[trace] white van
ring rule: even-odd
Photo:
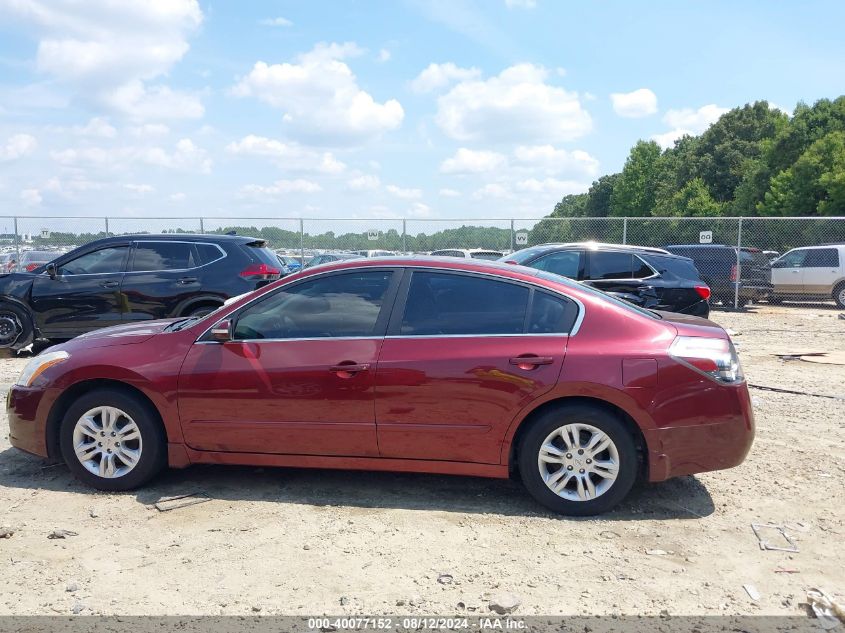
[[[774,303],[787,299],[808,299],[815,300],[832,297],[840,308],[845,308],[845,244],[794,248],[771,263],[772,282],[774,289],[769,301]]]

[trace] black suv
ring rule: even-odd
[[[724,306],[733,306],[738,294],[738,307],[743,307],[749,302],[767,298],[773,291],[769,258],[759,248],[741,247],[739,255],[740,269],[737,268],[737,247],[732,246],[708,244],[693,244],[691,245],[675,245],[665,246],[666,250],[678,255],[691,258],[699,272],[703,281],[711,288],[713,296],[712,303],[721,301]]]
[[[709,315],[709,288],[702,281],[692,261],[688,258],[671,254],[663,249],[587,242],[589,243],[547,244],[527,248],[503,257],[500,261],[528,266],[580,281],[645,308],[670,311],[704,317]]]
[[[96,240],[61,256],[29,273],[0,274],[0,347],[18,349],[28,346],[35,340],[63,340],[99,328],[127,322],[189,316],[202,316],[221,306],[227,298],[245,293],[280,277],[279,260],[262,240],[245,236],[169,234],[119,236]]]

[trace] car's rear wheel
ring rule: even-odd
[[[194,308],[188,311],[185,315],[186,317],[201,318],[206,316],[212,312],[220,307],[220,304],[209,304]]]
[[[519,469],[525,486],[535,499],[550,509],[561,514],[581,516],[598,514],[612,509],[628,494],[636,479],[638,459],[636,445],[625,425],[614,415],[599,407],[577,404],[558,407],[543,414],[532,422],[519,447]]]
[[[835,302],[839,308],[845,309],[845,281],[836,286],[833,291],[832,295]]]
[[[95,488],[110,491],[128,490],[146,483],[162,469],[166,461],[164,433],[155,413],[149,404],[136,395],[116,389],[100,389],[83,394],[67,410],[60,429],[60,444],[63,456],[69,468],[78,479]]]

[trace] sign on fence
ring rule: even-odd
[[[515,245],[527,245],[528,241],[528,232],[517,232],[515,235]]]
[[[711,244],[713,241],[713,231],[701,231],[700,233],[699,240],[701,244]]]
[[[379,231],[377,230],[372,230],[372,229],[367,232],[367,237],[369,241],[377,241],[379,238]]]

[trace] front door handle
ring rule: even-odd
[[[181,278],[176,282],[179,284],[185,285],[195,283],[197,280],[197,278],[191,277],[184,277],[186,278]]]
[[[338,377],[345,378],[350,378],[360,372],[367,371],[371,365],[367,363],[355,363],[351,362],[344,362],[330,367],[329,371],[338,375]]]
[[[554,359],[548,356],[522,355],[523,356],[514,357],[509,359],[509,363],[516,366],[521,369],[526,370],[531,370],[541,365],[549,365],[553,363]]]
[[[119,286],[121,282],[115,281],[103,281],[100,285],[104,288],[114,288]]]

